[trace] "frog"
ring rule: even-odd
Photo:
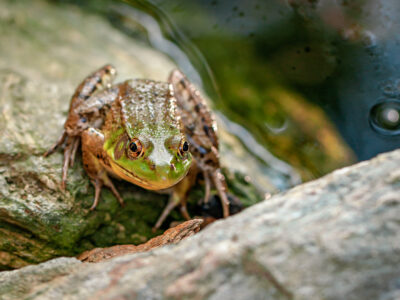
[[[222,204],[223,217],[229,217],[228,189],[225,178],[221,170],[216,120],[206,101],[194,84],[190,82],[183,72],[177,69],[171,71],[166,81],[159,81],[148,79],[129,79],[121,83],[114,83],[117,73],[115,66],[107,64],[86,77],[78,86],[71,98],[68,115],[59,139],[43,154],[47,157],[63,146],[63,161],[60,188],[65,191],[67,183],[68,171],[74,164],[79,148],[81,148],[83,167],[94,187],[94,199],[90,210],[94,210],[98,205],[103,187],[109,188],[122,207],[125,202],[114,185],[112,178],[124,180],[145,189],[169,194],[168,202],[152,229],[158,230],[172,210],[179,206],[182,216],[187,220],[191,219],[187,207],[188,195],[198,176],[203,177],[204,191],[203,204],[209,200],[211,188],[215,188]]]

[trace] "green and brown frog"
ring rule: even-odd
[[[95,209],[99,201],[102,186],[109,187],[122,206],[124,201],[110,179],[109,175],[128,181],[146,189],[166,192],[170,192],[170,200],[156,223],[155,228],[159,228],[172,209],[180,205],[182,214],[186,219],[190,218],[186,205],[187,196],[199,173],[203,174],[205,185],[205,202],[209,200],[211,184],[214,185],[221,200],[224,218],[229,215],[229,204],[225,180],[220,168],[215,118],[200,93],[188,80],[181,71],[175,70],[171,72],[167,82],[162,82],[145,79],[128,80],[118,84],[112,84],[117,70],[111,65],[106,65],[87,77],[77,88],[71,100],[68,117],[65,123],[63,132],[58,141],[46,152],[45,157],[51,154],[60,146],[65,144],[61,187],[65,190],[68,168],[72,166],[80,143],[82,150],[82,157],[84,168],[95,187],[94,201],[91,210]]]

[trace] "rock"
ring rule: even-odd
[[[134,253],[149,251],[156,248],[169,244],[173,244],[177,243],[183,239],[193,235],[200,230],[200,226],[204,221],[201,219],[192,219],[169,229],[165,231],[162,235],[153,238],[145,243],[141,244],[137,246],[133,245],[118,245],[106,248],[97,248],[87,251],[86,251],[78,256],[78,259],[84,262],[99,262],[107,260],[112,258],[118,256]]]
[[[359,164],[336,171],[320,179],[296,187],[253,206],[230,218],[215,222],[199,233],[178,243],[147,252],[126,255],[98,263],[79,263],[76,259],[60,258],[38,265],[0,273],[0,295],[5,299],[171,299],[375,299],[399,299],[400,253],[400,149]]]
[[[37,266],[29,266],[21,269],[19,273],[10,273],[4,272],[0,273],[3,276],[1,282],[1,288],[2,298],[13,299],[20,299],[21,295],[29,291],[32,287],[32,285],[38,286],[49,281],[54,277],[66,275],[77,266],[81,265],[80,261],[75,258],[69,258],[63,257],[49,261],[40,265],[40,270],[38,270]]]
[[[85,250],[119,244],[139,244],[156,235],[151,230],[167,201],[167,196],[149,192],[125,182],[115,182],[127,205],[122,210],[113,195],[107,190],[102,190],[102,198],[96,211],[90,213],[89,208],[93,200],[94,191],[78,160],[69,173],[67,191],[61,192],[60,187],[62,155],[61,151],[48,158],[43,158],[42,154],[50,147],[61,133],[69,105],[69,100],[76,86],[92,71],[107,63],[115,64],[119,73],[118,81],[130,78],[149,78],[164,81],[175,66],[165,55],[152,49],[142,41],[134,40],[115,28],[103,17],[80,10],[71,5],[50,3],[45,1],[20,1],[2,0],[0,4],[0,203],[0,270],[17,268],[63,255],[73,256]],[[245,176],[237,173],[228,173],[232,189],[246,206],[263,199],[255,188],[245,180]],[[200,185],[191,196],[194,203],[202,196]],[[230,154],[229,159],[242,162],[243,158]],[[182,219],[176,211],[168,221]],[[247,152],[237,143],[234,149],[241,149],[244,160]],[[270,189],[274,191],[274,184],[269,184]],[[232,147],[223,146],[228,151]]]

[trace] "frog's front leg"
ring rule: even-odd
[[[80,136],[86,128],[94,126],[93,121],[90,116],[87,116],[82,113],[81,108],[85,102],[93,103],[93,106],[98,106],[99,101],[89,101],[94,93],[105,88],[112,82],[116,75],[116,71],[114,67],[110,65],[106,65],[85,78],[81,84],[79,85],[71,99],[68,117],[64,125],[64,130],[57,142],[44,154],[45,157],[50,155],[55,152],[55,150],[65,142],[66,144],[64,151],[64,159],[63,163],[61,188],[65,189],[66,182],[67,178],[68,168],[73,165],[78,147],[80,143]],[[109,100],[110,96],[106,99]]]
[[[95,209],[99,201],[101,189],[103,185],[109,188],[118,200],[122,207],[124,203],[123,200],[110,179],[107,174],[107,171],[105,167],[103,167],[107,165],[107,159],[103,149],[104,139],[104,135],[98,130],[93,128],[89,128],[82,133],[82,157],[84,168],[86,172],[90,177],[92,182],[95,187],[95,196],[93,204],[90,209],[91,210]]]
[[[180,210],[182,215],[186,220],[190,220],[190,216],[187,210],[187,200],[188,194],[191,188],[195,182],[197,173],[197,167],[195,163],[193,163],[186,177],[182,179],[179,183],[172,187],[172,191],[170,195],[168,203],[161,214],[153,228],[153,232],[158,229],[159,229],[162,224],[171,212],[176,206],[180,205]]]

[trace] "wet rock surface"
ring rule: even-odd
[[[174,245],[170,245],[148,252],[126,255],[98,263],[82,263],[74,258],[60,258],[35,266],[0,273],[0,294],[5,299],[232,299],[398,299],[400,295],[399,283],[400,231],[400,149],[359,164],[336,171],[318,180],[302,185],[257,204],[230,218],[216,222],[201,232]]]

